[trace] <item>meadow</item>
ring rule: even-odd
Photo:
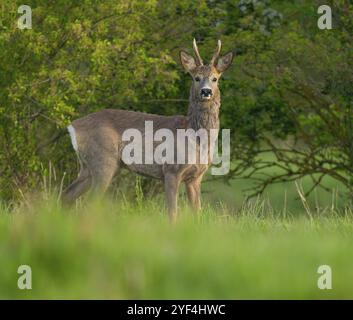
[[[266,195],[236,205],[226,201],[240,193],[240,184],[227,187],[222,184],[212,183],[213,192],[207,192],[208,183],[205,183],[205,206],[199,217],[189,212],[183,194],[180,198],[180,218],[176,226],[170,225],[167,218],[162,197],[155,199],[145,199],[137,192],[135,203],[113,197],[101,201],[79,202],[75,208],[65,209],[58,204],[56,197],[49,194],[43,194],[11,207],[3,205],[0,210],[0,248],[1,254],[0,299],[73,299],[77,298],[102,299],[304,299],[353,298],[353,252],[351,248],[353,237],[353,212],[349,207],[332,205],[323,206],[332,196],[320,197],[325,200],[320,208],[315,208],[318,199],[308,199],[306,210],[292,185],[280,186],[270,194],[274,199],[284,195],[284,191],[288,186],[287,208],[278,209]],[[32,270],[32,290],[18,290],[17,283],[19,276],[17,270],[20,265],[29,265]],[[320,290],[316,284],[320,276],[317,272],[320,265],[329,265],[332,270],[332,290]],[[224,195],[218,197],[219,202],[214,202],[212,196],[217,196],[217,192]]]
[[[106,298],[111,299],[261,299],[306,299],[353,298],[353,85],[353,2],[348,0],[330,1],[333,29],[324,30],[317,24],[325,16],[319,13],[323,1],[241,0],[210,1],[206,0],[143,1],[139,0],[27,1],[27,12],[21,14],[22,0],[0,0],[0,299]],[[75,208],[63,208],[59,203],[60,192],[78,175],[77,161],[66,129],[74,120],[105,108],[144,112],[168,116],[188,114],[191,82],[197,80],[195,59],[187,69],[181,59],[181,51],[193,53],[193,39],[197,41],[204,63],[218,69],[215,84],[224,70],[223,58],[211,59],[219,38],[222,44],[221,57],[230,51],[235,56],[233,64],[218,82],[221,93],[220,127],[230,130],[232,167],[229,184],[206,177],[202,187],[203,211],[197,216],[189,211],[184,194],[180,194],[178,223],[172,226],[168,221],[163,193],[147,184],[140,184],[129,176],[102,201],[77,201]],[[253,170],[270,184],[261,196],[247,199],[255,187],[247,174]],[[32,269],[32,290],[18,289],[18,267],[26,264]],[[318,289],[318,267],[328,265],[332,270],[332,290]],[[312,187],[311,177],[322,183],[328,191],[318,187],[309,195],[304,194]]]

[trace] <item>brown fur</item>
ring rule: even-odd
[[[205,129],[219,129],[220,93],[218,87],[218,80],[222,72],[229,67],[232,61],[233,53],[229,53],[219,59],[220,43],[210,65],[203,65],[197,49],[195,41],[194,48],[197,60],[182,50],[180,55],[182,64],[194,79],[191,87],[189,108],[187,117],[183,116],[165,116],[113,109],[106,109],[76,120],[72,124],[75,130],[78,148],[77,152],[81,167],[78,177],[63,193],[63,201],[70,204],[90,188],[101,195],[108,187],[119,166],[124,165],[129,169],[142,175],[164,180],[169,215],[172,222],[176,221],[177,211],[177,194],[180,183],[185,182],[189,202],[195,210],[199,210],[201,206],[200,195],[200,187],[203,176],[210,164],[166,164],[162,165],[156,164],[125,165],[121,159],[122,150],[127,142],[122,141],[122,134],[126,129],[134,128],[144,132],[146,120],[153,121],[154,131],[163,128],[168,128],[176,134],[176,130],[180,128]],[[213,93],[212,97],[208,100],[203,100],[199,93],[203,86],[209,87]],[[175,145],[175,156],[178,151]],[[217,81],[211,80],[217,77]],[[159,144],[155,143],[154,148]]]

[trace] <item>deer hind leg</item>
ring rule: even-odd
[[[70,205],[79,197],[89,189],[91,185],[91,178],[89,170],[86,164],[83,160],[81,152],[79,152],[78,147],[75,128],[71,124],[68,128],[73,148],[76,152],[80,165],[80,171],[77,179],[63,191],[61,198],[63,204]]]
[[[106,191],[110,185],[113,178],[118,168],[118,160],[115,156],[101,154],[99,157],[94,160],[94,162],[90,163],[90,171],[92,178],[92,191],[94,195],[99,197],[103,195]]]
[[[175,223],[177,218],[177,204],[178,190],[180,182],[178,176],[171,174],[167,174],[165,177],[165,190],[169,217],[172,223]]]
[[[71,205],[72,203],[89,189],[91,185],[91,177],[88,169],[86,168],[81,166],[81,170],[76,180],[64,190],[62,197],[62,201],[64,204]]]

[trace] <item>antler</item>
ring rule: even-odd
[[[197,44],[195,39],[194,37],[193,44],[193,48],[197,58],[198,65],[203,65],[203,62],[198,50]]]
[[[217,46],[216,50],[211,60],[211,65],[214,65],[219,56],[221,49],[221,41],[219,40],[218,39]]]

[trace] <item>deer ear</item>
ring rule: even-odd
[[[193,56],[191,55],[190,55],[184,51],[180,51],[180,60],[182,65],[187,72],[191,73],[196,67],[196,62]]]
[[[228,52],[228,53],[218,59],[218,60],[215,67],[221,73],[228,69],[232,63],[233,59],[233,52]]]

